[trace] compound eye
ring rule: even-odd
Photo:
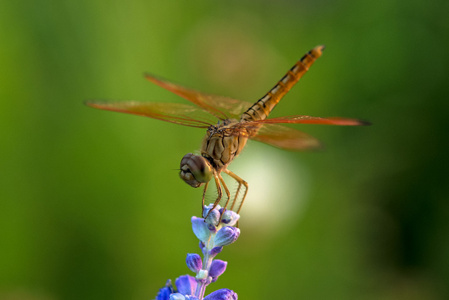
[[[180,177],[188,184],[195,188],[200,186],[204,183],[208,182],[212,179],[213,175],[213,169],[211,165],[207,159],[201,156],[189,153],[184,156],[181,161],[180,168]]]

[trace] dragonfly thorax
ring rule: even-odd
[[[213,169],[211,163],[205,158],[201,156],[188,153],[182,159],[180,165],[180,176],[185,182],[191,186],[196,188],[207,182],[211,180],[213,176]]]
[[[232,134],[232,132],[236,130],[234,129],[233,131],[234,125],[239,122],[238,121],[234,119],[224,119],[226,120],[219,121],[216,125],[212,125],[208,127],[207,135],[208,134],[210,138],[214,135],[228,136]]]
[[[250,134],[244,126],[239,126],[240,123],[236,120],[231,119],[229,120],[225,120],[214,126],[210,126],[201,146],[201,155],[206,158],[218,173],[225,169],[242,150],[245,145]]]

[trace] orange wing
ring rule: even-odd
[[[203,128],[207,128],[211,125],[216,123],[216,119],[212,116],[201,109],[190,105],[174,103],[163,103],[141,102],[132,101],[124,102],[100,102],[90,101],[85,104],[91,107],[106,110],[127,113],[143,116],[192,127]]]
[[[355,119],[335,117],[327,118],[313,117],[309,116],[298,115],[292,116],[274,118],[256,121],[247,122],[239,125],[250,128],[259,128],[256,135],[250,138],[279,148],[294,151],[312,149],[317,149],[322,147],[321,143],[313,137],[308,135],[301,131],[288,127],[277,124],[312,124],[335,125],[347,126],[370,125],[370,123],[365,121]]]
[[[260,128],[255,136],[250,138],[279,148],[294,151],[316,149],[318,149],[322,147],[321,143],[315,138],[301,131],[288,127],[280,125],[274,124],[265,124]]]
[[[293,116],[287,116],[275,118],[267,119],[259,121],[250,122],[248,123],[252,123],[275,124],[281,123],[288,124],[315,124],[328,125],[351,126],[370,125],[370,123],[366,121],[356,119],[337,117],[332,117],[326,118],[316,117],[301,115],[295,115]]]
[[[145,78],[154,83],[184,98],[197,106],[174,103],[160,103],[131,101],[121,102],[109,102],[89,101],[85,104],[94,108],[112,111],[134,114],[192,127],[205,128],[217,123],[217,118],[223,120],[232,118],[236,119],[240,119],[241,113],[253,104],[251,103],[226,97],[208,94],[193,90],[149,74],[145,74]]]
[[[221,96],[208,94],[184,87],[166,80],[147,73],[145,75],[146,79],[158,85],[163,88],[180,96],[200,107],[204,110],[215,116],[217,118],[222,120],[229,119],[240,119],[242,113],[252,105],[252,103]]]

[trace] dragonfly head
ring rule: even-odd
[[[213,170],[212,166],[209,161],[205,158],[201,156],[188,153],[182,158],[180,166],[180,176],[185,182],[191,186],[196,188],[207,182],[211,180],[213,176]]]

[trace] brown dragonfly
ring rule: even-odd
[[[184,98],[196,106],[175,103],[129,102],[87,102],[88,106],[100,109],[139,115],[187,126],[208,129],[203,141],[199,155],[189,153],[182,158],[180,166],[180,177],[189,185],[196,188],[204,185],[202,200],[202,207],[204,208],[205,195],[210,181],[214,179],[218,194],[213,206],[217,206],[223,196],[222,187],[224,188],[227,197],[224,209],[228,207],[231,197],[230,192],[222,177],[221,172],[226,173],[238,183],[238,187],[231,203],[230,209],[239,213],[248,192],[248,183],[226,168],[237,157],[244,147],[248,139],[259,141],[287,150],[301,150],[319,148],[320,144],[318,140],[300,131],[278,124],[314,124],[337,125],[369,125],[364,121],[338,117],[324,118],[301,115],[288,116],[266,119],[270,113],[283,97],[298,81],[305,74],[309,68],[322,54],[325,46],[317,46],[304,55],[281,79],[278,83],[256,102],[252,103],[220,96],[208,94],[190,89],[149,74],[145,74],[146,79]],[[243,186],[244,192],[239,205],[234,208]]]

